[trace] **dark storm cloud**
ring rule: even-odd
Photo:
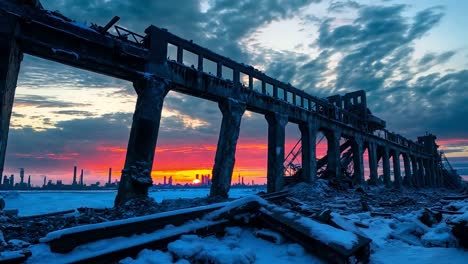
[[[57,114],[77,116],[85,116],[90,117],[96,115],[88,111],[72,110],[62,110],[60,111],[54,111],[53,113]]]
[[[21,64],[20,74],[18,78],[18,86],[33,89],[42,89],[51,86],[59,87],[62,89],[73,88],[71,89],[81,88],[85,89],[94,88],[104,88],[108,87],[117,88],[121,88],[128,91],[132,84],[128,82],[91,72],[49,61],[39,58],[26,55]]]
[[[51,10],[58,10],[63,14],[79,22],[86,22],[88,25],[92,23],[100,25],[105,25],[112,17],[117,16],[121,17],[120,24],[130,29],[143,34],[144,30],[151,24],[161,27],[169,29],[177,34],[181,34],[185,36],[196,36],[199,31],[200,23],[204,21],[204,17],[200,10],[198,1],[187,0],[169,1],[140,0],[136,1],[117,1],[95,0],[90,1],[78,0],[63,0],[59,1],[51,0],[42,0],[44,8]]]
[[[468,108],[464,100],[467,96],[468,77],[465,70],[446,73],[423,74],[434,66],[444,64],[455,55],[454,51],[427,54],[413,66],[414,41],[422,37],[441,21],[443,14],[443,8],[439,7],[428,8],[417,13],[414,18],[407,18],[402,14],[407,6],[401,5],[392,6],[365,6],[360,8],[358,17],[351,23],[332,28],[333,19],[325,19],[320,26],[318,39],[316,45],[324,51],[337,52],[344,54],[336,70],[336,83],[331,83],[330,88],[317,92],[322,95],[328,95],[340,89],[347,91],[362,89],[367,90],[369,106],[373,112],[387,120],[390,128],[411,137],[421,134],[426,130],[440,135],[444,137],[465,136],[468,126],[467,122],[460,122],[468,112]],[[321,79],[315,77],[309,78],[307,73],[302,72],[294,77],[303,81],[297,86],[307,88],[311,93],[317,93],[313,88],[314,81]],[[418,79],[414,79],[415,74],[420,74]]]
[[[445,63],[453,57],[456,53],[455,51],[447,51],[439,54],[431,52],[426,54],[420,59],[418,63],[419,71],[423,72],[428,70],[434,66],[443,64]]]
[[[320,2],[320,0],[278,0],[274,1],[264,0],[218,0],[220,1],[213,1],[213,7],[207,11],[206,17],[208,21],[204,29],[208,36],[207,46],[225,55],[241,61],[248,61],[248,57],[238,42],[259,27],[275,20],[279,20],[293,15],[301,8],[313,2]]]
[[[330,4],[327,10],[330,12],[343,12],[348,9],[357,9],[361,7],[362,5],[355,1],[347,0],[349,1],[334,1],[331,3]]]
[[[466,71],[462,70],[443,73],[424,73],[434,66],[448,62],[455,55],[454,51],[427,54],[417,62],[413,60],[415,40],[421,39],[443,19],[444,9],[438,6],[425,9],[410,17],[405,15],[406,5],[367,6],[358,4],[353,1],[333,1],[329,8],[329,12],[339,12],[349,7],[357,10],[358,16],[354,21],[336,26],[332,18],[319,19],[313,16],[314,23],[319,23],[318,40],[309,40],[310,45],[319,49],[319,55],[314,58],[292,52],[280,52],[253,47],[262,54],[248,54],[241,41],[258,28],[271,22],[293,16],[303,7],[314,1],[300,0],[289,1],[283,0],[274,1],[232,0],[209,1],[211,7],[203,13],[197,1],[106,1],[102,0],[86,1],[77,0],[59,1],[42,1],[46,8],[59,10],[64,14],[80,22],[104,24],[115,15],[122,16],[120,24],[141,33],[150,24],[167,28],[172,32],[241,62],[266,64],[266,73],[285,82],[291,82],[297,87],[316,95],[323,96],[362,89],[368,91],[368,101],[373,112],[387,120],[390,128],[412,137],[428,130],[444,137],[461,136],[468,130],[467,122],[459,122],[467,117],[468,110],[465,101],[468,81]],[[187,137],[187,131],[207,140],[216,139],[222,114],[216,104],[187,96],[174,97],[169,95],[165,102],[165,106],[193,118],[204,121],[208,125],[193,129],[187,128],[180,116],[167,118],[162,122],[161,136],[168,138]],[[44,83],[62,81],[83,87],[121,87],[120,92],[134,94],[130,83],[114,83],[97,75],[78,70],[67,70],[44,61],[31,61],[31,65],[22,66],[25,70],[23,84],[33,87],[36,79],[43,79]],[[342,55],[332,81],[324,89],[317,89],[317,84],[329,79],[328,65],[332,56],[338,53]],[[262,116],[258,115],[246,121],[246,128],[254,135],[265,126]],[[38,68],[51,68],[40,76],[34,75]],[[63,81],[61,76],[74,76]]]
[[[89,106],[89,104],[77,103],[68,102],[62,101],[57,100],[52,97],[41,96],[35,95],[17,95],[15,99],[15,105],[29,106],[33,106],[39,108],[43,108],[56,107],[60,108],[75,107],[80,107]]]
[[[109,114],[98,118],[78,119],[66,121],[62,121],[55,124],[55,128],[38,131],[31,128],[25,127],[18,129],[11,129],[9,133],[9,137],[7,149],[7,163],[8,167],[13,168],[27,164],[31,167],[36,167],[45,168],[50,165],[57,165],[60,161],[60,157],[65,157],[73,159],[80,158],[72,153],[76,153],[85,156],[96,152],[96,145],[104,142],[109,145],[115,145],[122,146],[127,142],[129,134],[129,126],[131,123],[131,114],[118,113],[114,114]]]

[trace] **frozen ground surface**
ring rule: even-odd
[[[457,247],[457,241],[450,231],[451,227],[448,223],[464,220],[468,221],[468,199],[461,201],[444,201],[439,197],[448,193],[438,194],[433,190],[404,191],[399,192],[379,190],[365,190],[365,194],[358,192],[333,192],[325,186],[320,185],[316,187],[300,186],[291,191],[292,195],[305,203],[305,208],[322,210],[326,208],[332,209],[333,220],[345,229],[372,238],[370,263],[378,264],[383,263],[422,263],[426,264],[437,263],[468,263],[468,251]],[[251,228],[228,228],[226,234],[221,237],[210,236],[203,238],[193,235],[187,235],[169,244],[166,251],[142,250],[135,259],[129,258],[122,259],[120,263],[176,263],[180,264],[191,263],[241,264],[246,263],[323,263],[314,256],[306,253],[302,247],[292,242],[279,239],[277,244],[255,237],[256,230]],[[21,215],[30,215],[70,209],[84,206],[89,207],[111,207],[116,192],[108,192],[20,192],[4,194],[8,209],[19,209]],[[193,189],[189,190],[159,190],[149,194],[158,201],[169,199],[204,197],[209,193],[208,189]],[[446,210],[455,210],[465,214],[445,215],[441,221],[429,227],[421,222],[418,218],[424,212],[424,208],[438,208]],[[57,254],[51,252],[46,244],[32,245],[33,256],[27,263],[41,263],[40,260],[58,258]],[[393,216],[389,218],[372,217],[369,212],[361,211],[359,201],[364,197],[373,211],[391,212]],[[261,190],[242,189],[232,189],[231,197],[238,197],[256,193]],[[93,251],[89,243],[74,250],[76,254],[86,254]],[[96,246],[110,245],[97,241]],[[117,242],[128,243],[127,239],[118,242],[118,238],[112,238]],[[361,223],[364,227],[357,227],[354,223]],[[271,233],[271,229],[262,232]]]
[[[112,207],[116,195],[116,191],[34,191],[30,192],[26,191],[16,191],[12,192],[0,192],[0,196],[3,196],[6,203],[6,209],[19,209],[19,216],[25,216],[49,213],[59,211],[74,209],[81,207],[101,208]],[[193,189],[163,189],[150,192],[150,196],[158,202],[169,199],[206,197],[209,193],[209,188],[195,188]],[[231,198],[237,198],[262,191],[262,189],[242,189],[232,188],[229,194]]]

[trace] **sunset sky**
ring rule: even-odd
[[[369,107],[374,114],[386,120],[388,129],[413,139],[427,131],[436,134],[441,147],[461,174],[468,175],[468,39],[466,35],[468,2],[451,0],[387,1],[227,0],[130,1],[115,0],[41,0],[46,9],[57,10],[80,23],[105,25],[114,15],[121,16],[119,24],[141,34],[151,23],[240,62],[250,64],[274,77],[320,97],[366,89]],[[25,55],[21,68],[12,116],[4,174],[17,174],[22,166],[35,184],[42,183],[43,174],[52,180],[63,179],[64,183],[71,183],[74,164],[85,171],[85,183],[106,182],[108,168],[113,167],[113,179],[118,179],[123,166],[136,95],[130,83]],[[165,101],[152,175],[156,183],[162,181],[162,176],[174,176],[176,183],[192,182],[196,174],[211,174],[221,119],[217,104],[170,91]],[[234,179],[240,174],[248,182],[263,183],[266,177],[267,123],[263,116],[246,111],[243,118],[237,151]],[[290,123],[287,127],[287,153],[300,137],[297,125]],[[322,145],[318,151],[321,156],[325,149]]]

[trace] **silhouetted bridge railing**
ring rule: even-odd
[[[268,191],[278,191],[283,184],[285,129],[287,122],[293,122],[299,125],[302,141],[302,175],[304,181],[313,181],[316,175],[315,142],[317,132],[322,130],[328,141],[327,169],[340,179],[340,141],[342,137],[351,140],[355,150],[354,161],[355,181],[364,182],[363,156],[364,150],[368,150],[371,181],[377,182],[377,164],[381,158],[383,162],[383,180],[387,185],[391,185],[389,158],[393,156],[394,182],[398,187],[402,182],[400,171],[400,154],[404,158],[406,182],[420,186],[443,185],[443,178],[437,165],[439,161],[434,138],[429,136],[416,142],[385,130],[385,122],[368,113],[365,95],[363,91],[322,99],[273,78],[250,66],[239,63],[154,26],[147,27],[144,37],[121,27],[115,27],[118,36],[77,23],[57,13],[40,9],[11,0],[0,2],[0,89],[2,97],[0,141],[0,173],[2,173],[10,118],[21,58],[24,53],[133,82],[138,98],[130,135],[125,165],[122,175],[117,203],[145,193],[147,187],[151,182],[150,175],[158,133],[164,96],[171,90],[218,102],[223,116],[213,172],[211,195],[227,196],[231,181],[235,152],[241,119],[245,109],[265,115],[268,124]],[[131,41],[125,38],[127,34],[135,39]],[[174,59],[170,58],[172,51]]]

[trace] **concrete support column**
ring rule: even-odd
[[[425,169],[425,173],[426,185],[430,186],[431,188],[433,185],[433,175],[431,165],[431,163],[429,159],[425,159],[424,158],[423,165]]]
[[[312,182],[316,180],[317,176],[317,171],[316,148],[316,136],[318,128],[317,129],[317,124],[315,120],[311,120],[306,123],[300,123],[299,128],[301,133],[302,155],[302,177],[305,182]]]
[[[2,178],[8,138],[9,128],[14,98],[20,66],[23,56],[14,38],[14,34],[17,27],[18,27],[16,18],[11,17],[6,14],[1,14],[0,17],[0,101],[0,171],[0,176]]]
[[[411,161],[412,173],[412,182],[411,182],[413,186],[417,186],[417,187],[421,186],[419,184],[418,169],[418,165],[415,156],[410,156]]]
[[[426,186],[425,176],[425,172],[423,164],[423,162],[422,158],[418,158],[418,167],[419,183],[420,183],[419,186],[422,187]]]
[[[438,186],[437,185],[437,178],[435,170],[435,164],[433,159],[429,159],[429,165],[431,173],[432,185],[434,187]]]
[[[410,159],[407,153],[403,154],[404,167],[405,173],[405,177],[403,183],[407,186],[412,186],[412,179],[411,168]]]
[[[241,120],[246,108],[245,103],[241,103],[233,100],[228,99],[222,101],[218,104],[223,116],[221,126],[217,147],[214,166],[212,172],[213,177],[212,180],[212,185],[210,191],[210,197],[219,196],[227,199],[231,183],[233,169],[235,162],[235,155],[237,142],[239,135]]]
[[[284,184],[284,180],[285,136],[285,127],[288,121],[287,116],[283,114],[273,113],[269,113],[265,115],[268,125],[268,145],[267,188],[267,192],[275,192],[281,190]]]
[[[364,155],[363,140],[360,138],[355,137],[352,144],[353,160],[353,164],[354,170],[353,181],[357,184],[363,184],[364,182],[364,170],[363,153]]]
[[[327,157],[327,169],[331,175],[336,175],[337,180],[342,178],[341,163],[340,157],[341,157],[340,143],[341,135],[341,131],[335,130],[333,130],[325,133],[328,142]]]
[[[370,174],[370,183],[373,184],[377,184],[378,182],[378,169],[377,146],[375,143],[371,142],[369,142],[368,149],[369,164]]]
[[[383,147],[382,150],[382,154],[383,172],[384,183],[386,187],[390,187],[392,183],[391,184],[390,171],[389,150],[388,147]]]
[[[393,161],[394,182],[394,184],[395,187],[400,187],[401,185],[402,180],[401,179],[401,173],[400,158],[399,160],[400,153],[398,150],[394,150]]]
[[[440,165],[440,159],[436,159],[435,164],[435,169],[437,174],[439,186],[442,187],[444,186],[443,177]]]
[[[443,186],[442,185],[440,172],[437,159],[434,159],[433,161],[433,165],[436,181],[436,185],[439,187]]]
[[[124,170],[123,169],[117,197],[116,196],[115,205],[121,204],[133,198],[147,196],[148,187],[152,185],[151,173],[158,134],[163,103],[165,97],[169,90],[167,82],[152,78],[142,78],[134,82],[135,91],[137,91],[138,97],[134,114],[127,151]]]

